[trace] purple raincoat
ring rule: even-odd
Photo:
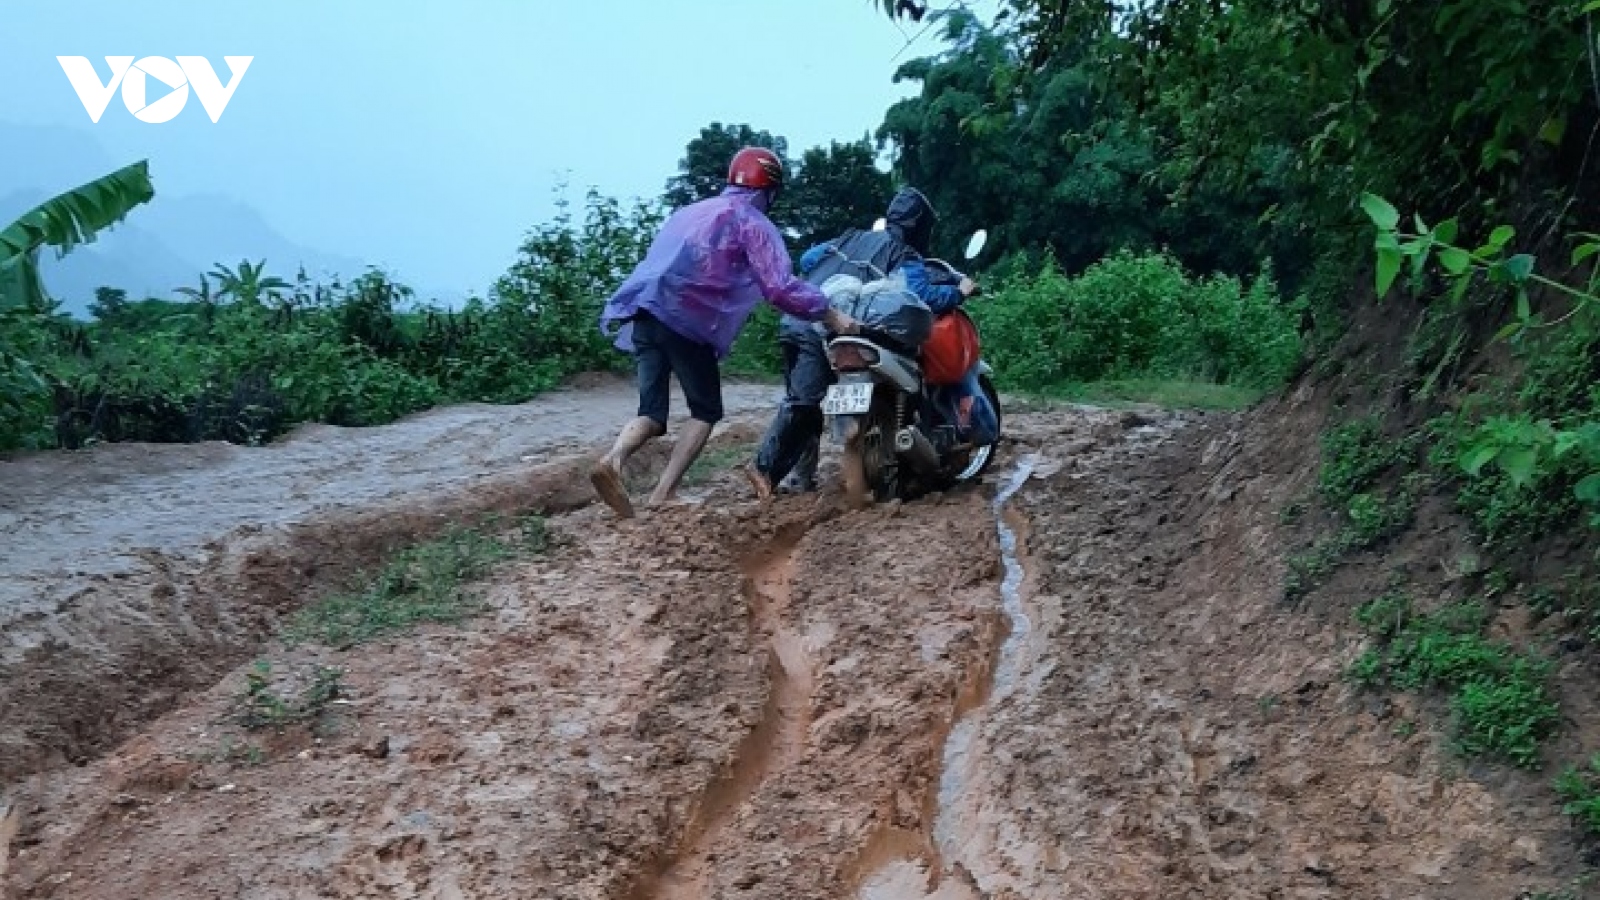
[[[623,351],[634,353],[631,324],[625,321],[641,310],[648,311],[666,326],[690,339],[713,347],[719,360],[725,358],[752,311],[763,298],[782,311],[808,321],[819,321],[828,309],[828,301],[818,288],[796,277],[782,237],[764,212],[768,197],[763,190],[729,186],[722,194],[681,208],[666,220],[644,259],[608,302],[600,317],[601,330]]]

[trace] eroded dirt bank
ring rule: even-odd
[[[1120,438],[1056,443],[1043,433],[1033,438],[1048,448],[1037,479],[1019,498],[1027,578],[1024,593],[1035,628],[1020,651],[1015,689],[991,700],[974,737],[966,787],[947,818],[963,839],[960,862],[985,898],[1509,898],[1562,889],[1584,867],[1574,834],[1546,786],[1465,767],[1445,745],[1438,718],[1404,732],[1343,674],[1362,646],[1348,619],[1284,604],[1279,511],[1315,477],[1319,412],[1308,392],[1246,417],[1196,421],[1180,428],[1159,419]]]
[[[626,383],[608,380],[513,407],[473,405],[432,411],[393,425],[369,430],[311,426],[280,443],[258,449],[226,445],[107,445],[82,453],[36,454],[0,464],[0,781],[93,757],[148,718],[170,708],[184,691],[210,686],[249,653],[283,613],[394,548],[436,532],[445,523],[508,510],[568,510],[591,500],[579,459],[633,413],[636,396]],[[729,385],[725,397],[737,439],[749,440],[772,399],[772,387]],[[660,463],[660,446],[639,460],[641,470]]]

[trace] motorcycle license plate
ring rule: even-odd
[[[851,414],[858,414],[867,412],[870,406],[874,385],[868,381],[860,383],[844,383],[831,385],[828,389],[822,403],[823,412],[828,415]]]

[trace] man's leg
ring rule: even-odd
[[[792,427],[790,400],[792,396],[792,373],[797,355],[796,349],[792,342],[780,336],[780,348],[785,385],[785,396],[780,401],[753,461],[745,465],[744,472],[759,500],[765,501],[771,496],[775,480],[769,473],[773,472],[775,458],[779,455],[786,434]]]
[[[697,343],[663,328],[662,338],[672,370],[686,398],[692,418],[682,429],[667,465],[648,502],[653,506],[674,500],[677,489],[684,475],[703,449],[715,425],[723,416],[720,373],[715,352],[710,346]]]
[[[998,440],[998,420],[987,396],[983,393],[976,365],[966,376],[960,386],[960,396],[958,402],[959,423],[968,440],[976,446],[984,446]]]
[[[815,491],[820,452],[820,436],[810,439],[799,460],[780,485],[782,489],[793,492],[808,492]]]
[[[640,399],[638,415],[624,427],[612,447],[591,470],[590,478],[598,494],[620,517],[630,518],[634,512],[622,478],[623,467],[629,457],[648,441],[665,433],[670,400],[669,367],[661,348],[655,339],[659,325],[645,314],[635,321],[636,366]]]
[[[772,487],[790,473],[809,448],[819,441],[823,425],[821,403],[832,376],[822,337],[807,323],[786,321],[781,339],[784,357],[786,397],[758,453],[753,468],[747,468],[747,474],[760,497],[764,499],[771,493]]]

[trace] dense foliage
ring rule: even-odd
[[[1090,267],[1078,277],[1067,277],[1052,265],[1037,273],[1008,279],[994,296],[972,306],[985,343],[985,356],[1008,385],[1052,385],[1143,377],[1206,381],[1270,389],[1284,382],[1302,356],[1295,308],[1282,302],[1270,277],[1262,275],[1246,286],[1232,276],[1191,277],[1170,257],[1121,251]]]
[[[624,361],[597,330],[597,304],[637,261],[662,215],[653,204],[630,207],[591,194],[581,222],[568,211],[528,234],[517,261],[485,300],[474,299],[455,311],[417,303],[409,290],[375,269],[347,284],[312,284],[303,275],[291,282],[267,273],[264,262],[221,266],[178,301],[152,299],[130,302],[120,290],[103,289],[95,301],[96,321],[85,324],[47,310],[13,323],[6,333],[24,342],[49,387],[29,393],[25,413],[7,422],[2,436],[9,447],[75,447],[94,440],[192,441],[218,439],[251,444],[271,438],[299,421],[371,426],[447,401],[518,402],[577,372],[616,367]]]
[[[949,15],[944,25],[950,48],[936,57],[911,61],[900,68],[896,78],[921,84],[920,95],[895,104],[888,112],[877,136],[895,150],[898,175],[927,191],[942,215],[950,239],[981,227],[989,230],[999,253],[1048,252],[1071,274],[1117,249],[1169,250],[1194,269],[1252,276],[1268,257],[1279,271],[1298,276],[1308,256],[1302,240],[1280,246],[1271,219],[1261,214],[1283,198],[1282,176],[1291,161],[1284,149],[1265,145],[1257,155],[1256,177],[1244,191],[1213,184],[1185,185],[1167,165],[1159,135],[1133,116],[1128,103],[1096,74],[1099,62],[1082,54],[1061,57],[1025,81],[1013,73],[1021,60],[1013,42],[962,11]]]
[[[42,415],[47,384],[36,362],[47,350],[40,326],[51,305],[38,272],[38,254],[46,246],[64,255],[78,245],[95,240],[96,233],[120,221],[129,211],[155,196],[146,162],[141,161],[50,199],[21,216],[0,233],[0,450],[16,443]]]

